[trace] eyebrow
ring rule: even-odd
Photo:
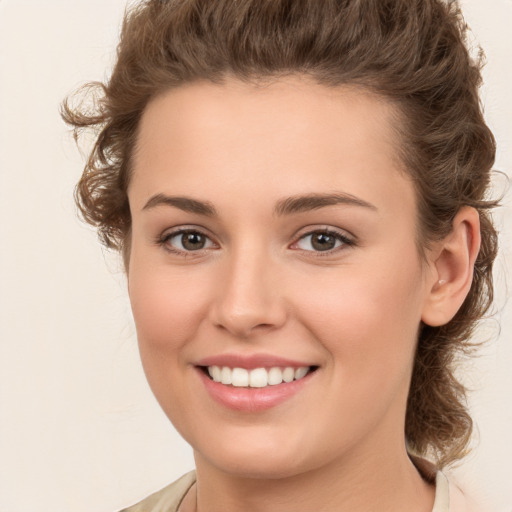
[[[274,209],[274,213],[278,216],[283,216],[322,208],[335,205],[345,205],[361,207],[376,211],[378,210],[374,205],[350,194],[342,193],[322,194],[314,193],[289,197],[278,201]],[[193,213],[209,217],[213,217],[217,216],[217,212],[213,204],[207,201],[202,201],[183,196],[170,196],[163,194],[156,194],[149,199],[142,209],[147,210],[163,205],[175,207],[189,213]]]
[[[278,202],[275,209],[275,213],[280,216],[303,212],[318,209],[329,206],[338,205],[346,205],[366,208],[374,211],[378,211],[377,207],[370,203],[350,194],[343,193],[321,194],[311,194],[295,196],[284,199]]]
[[[158,194],[153,196],[152,196],[144,206],[143,210],[151,209],[163,205],[172,206],[187,212],[212,217],[216,216],[217,214],[216,210],[212,203],[205,201],[200,201],[189,197],[175,196],[170,196],[163,194]]]

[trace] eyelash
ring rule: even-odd
[[[329,228],[325,228],[321,229],[315,229],[300,235],[296,242],[291,245],[295,246],[308,237],[320,234],[330,236],[334,238],[336,242],[340,242],[339,246],[334,248],[322,251],[307,250],[298,248],[303,252],[314,255],[316,257],[325,257],[333,255],[333,254],[351,247],[355,246],[356,244],[355,240],[340,232]]]
[[[167,251],[176,254],[186,257],[188,257],[202,253],[205,249],[199,249],[194,251],[190,251],[178,249],[170,245],[169,242],[171,239],[179,236],[185,234],[195,234],[199,235],[203,237],[215,245],[211,238],[199,229],[191,228],[181,228],[174,231],[166,232],[157,238],[156,243]]]
[[[300,242],[308,237],[320,234],[331,236],[341,243],[338,247],[322,251],[308,250],[296,248],[304,253],[308,253],[317,257],[323,257],[331,255],[345,248],[356,246],[356,241],[333,229],[323,228],[325,229],[316,229],[305,233],[299,236],[296,241],[292,243],[290,247],[296,246]],[[194,256],[194,254],[199,255],[210,248],[207,248],[189,251],[175,248],[168,243],[171,239],[184,234],[196,234],[206,238],[211,244],[216,245],[211,238],[199,229],[189,228],[181,228],[174,231],[164,233],[156,239],[156,243],[167,251],[176,254],[186,257]]]

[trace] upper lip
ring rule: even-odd
[[[291,367],[296,368],[313,366],[310,362],[299,361],[267,354],[254,354],[250,355],[234,354],[221,354],[203,358],[194,363],[197,366],[213,366],[251,369],[260,368],[283,367]]]

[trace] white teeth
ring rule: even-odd
[[[220,382],[221,380],[221,369],[217,366],[210,366],[212,367],[208,367],[208,371],[211,378],[216,382]]]
[[[272,367],[268,372],[268,384],[271,385],[277,385],[282,383],[283,379],[283,377],[281,368],[277,367]]]
[[[266,387],[268,383],[268,376],[267,371],[263,368],[258,368],[250,371],[249,376],[249,387],[253,387],[257,388]]]
[[[220,382],[223,384],[227,385],[232,384],[232,373],[229,367],[223,367],[221,371],[221,377]]]
[[[301,379],[309,373],[310,367],[301,367],[297,368],[289,367],[283,368],[279,367],[263,368],[258,368],[250,370],[242,368],[236,368],[213,366],[208,366],[208,373],[214,382],[219,382],[225,385],[231,385],[235,387],[243,387],[262,388],[268,386],[278,385],[283,382],[287,383]]]
[[[249,387],[249,374],[248,370],[241,368],[234,368],[232,371],[232,385],[235,387]]]
[[[290,367],[286,367],[283,371],[283,381],[287,383],[292,382],[294,379],[295,373],[294,369]]]
[[[296,380],[298,380],[302,378],[308,373],[309,369],[310,368],[304,367],[300,367],[295,370],[295,372],[294,376]]]

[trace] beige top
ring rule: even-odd
[[[183,498],[195,481],[195,471],[186,474],[173,483],[159,491],[149,496],[137,504],[125,509],[120,512],[176,512]],[[453,484],[449,483],[445,475],[441,472],[437,472],[436,477],[436,490],[434,506],[432,512],[479,512],[481,510],[471,507],[461,490]]]

